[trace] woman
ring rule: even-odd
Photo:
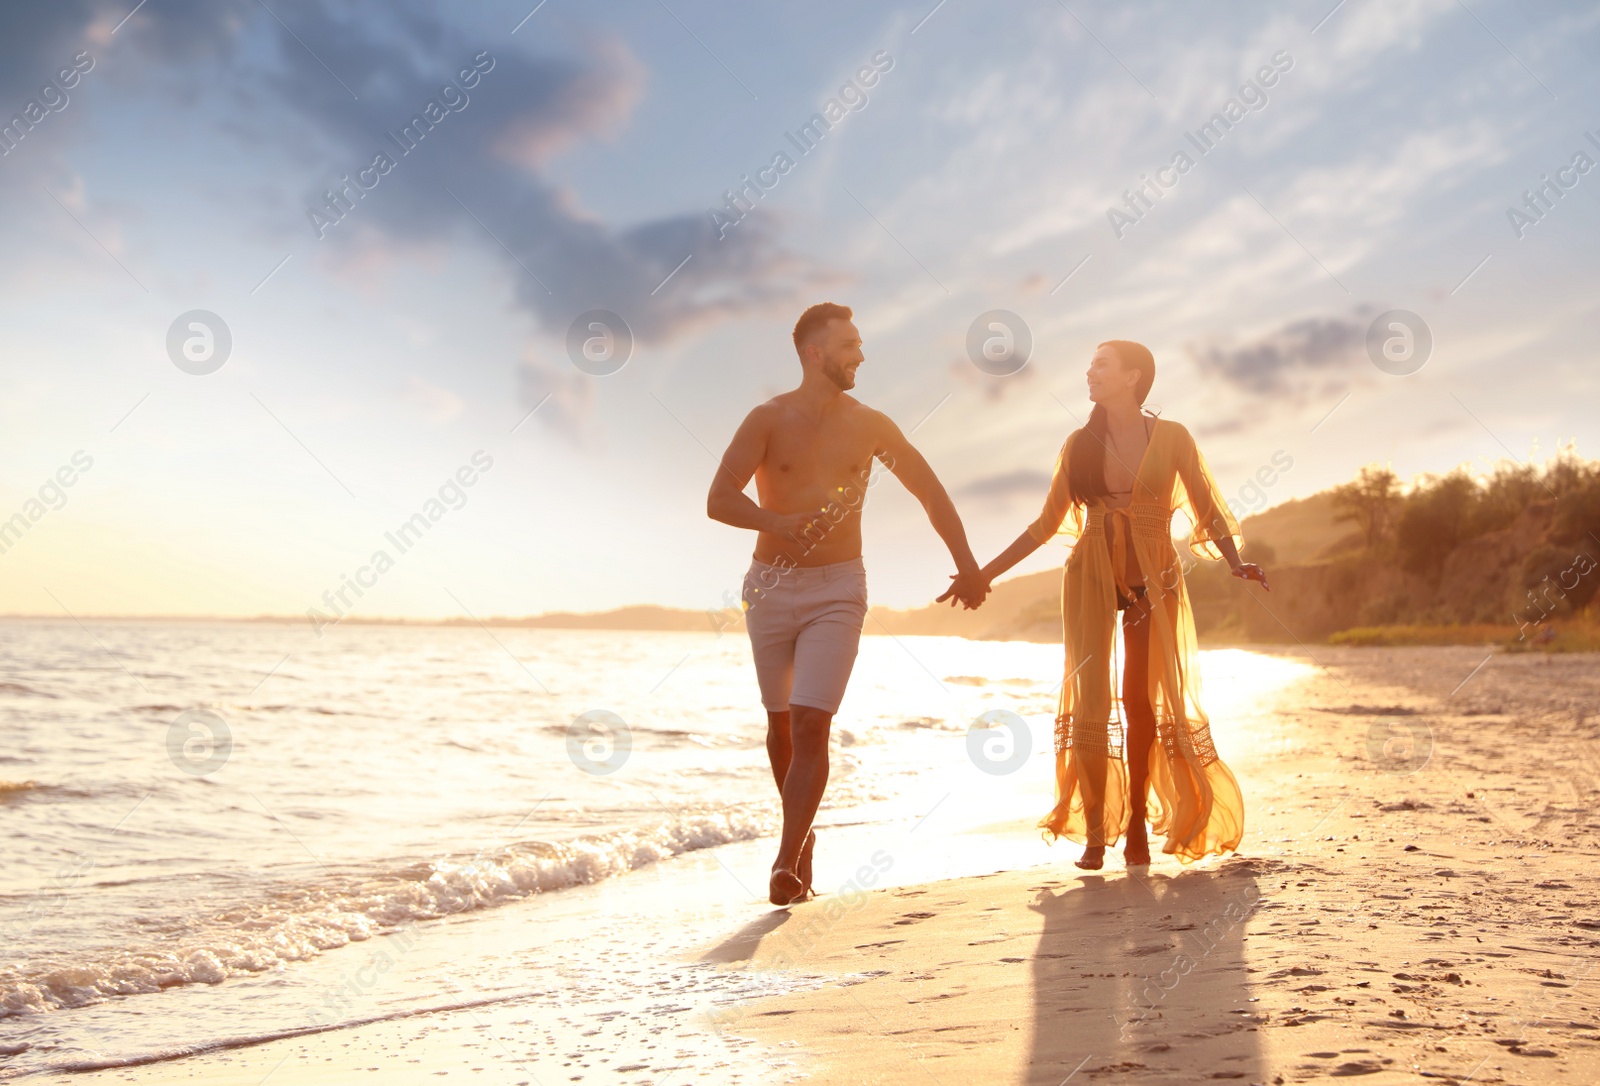
[[[1217,757],[1198,698],[1194,626],[1182,569],[1169,532],[1173,510],[1183,509],[1195,525],[1188,546],[1197,557],[1226,558],[1235,576],[1268,586],[1262,568],[1239,560],[1239,529],[1186,428],[1141,410],[1156,375],[1151,351],[1135,342],[1115,340],[1099,344],[1088,370],[1088,391],[1095,405],[1086,425],[1071,434],[1062,448],[1042,514],[1005,551],[980,571],[975,586],[960,578],[941,599],[980,599],[991,583],[1061,530],[1078,541],[1065,565],[1062,601],[1066,669],[1055,730],[1057,805],[1040,824],[1049,837],[1066,837],[1086,845],[1078,867],[1097,871],[1105,853],[1126,831],[1125,860],[1131,866],[1150,862],[1146,820],[1165,840],[1163,851],[1185,862],[1236,848],[1243,834],[1243,800],[1234,776]],[[1113,720],[1114,638],[1117,610],[1121,610],[1124,654],[1121,713]],[[1128,759],[1122,761],[1125,723]]]

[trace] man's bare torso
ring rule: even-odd
[[[861,556],[860,515],[871,476],[872,459],[883,449],[881,415],[844,393],[820,416],[801,407],[792,393],[784,393],[756,409],[769,417],[765,450],[754,476],[761,508],[780,513],[816,512],[818,518],[800,540],[759,532],[753,557],[768,564],[816,566],[848,561]]]

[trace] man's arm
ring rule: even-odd
[[[925,459],[891,420],[880,414],[881,424],[879,457],[924,508],[931,524],[949,549],[963,583],[976,578],[978,566],[969,546],[961,520],[948,494]],[[981,602],[982,593],[976,597]]]
[[[797,536],[815,518],[817,514],[782,514],[764,509],[743,492],[765,455],[771,415],[764,407],[758,407],[747,415],[726,450],[711,484],[707,500],[707,513],[710,518],[733,526],[785,537]]]
[[[985,566],[972,578],[955,577],[951,586],[934,601],[938,603],[949,600],[953,608],[960,599],[963,603],[968,596],[980,588],[986,594],[995,579],[1032,554],[1042,545],[1030,532],[1025,530],[1007,549]]]

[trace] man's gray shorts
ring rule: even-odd
[[[793,705],[807,706],[833,714],[838,711],[856,657],[867,610],[866,575],[862,558],[816,567],[784,567],[753,561],[744,581],[742,597],[763,704],[768,712],[785,712]]]

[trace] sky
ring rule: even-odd
[[[1189,427],[1236,511],[1247,513],[1340,484],[1369,462],[1416,474],[1600,447],[1600,169],[1600,4],[1446,0],[1191,4],[1031,0],[734,6],[701,0],[326,3],[314,0],[65,0],[0,8],[0,532],[0,615],[307,615],[359,575],[348,613],[369,617],[502,616],[644,604],[713,610],[734,603],[754,535],[707,520],[704,499],[718,456],[746,412],[800,377],[788,332],[804,306],[827,299],[854,307],[866,354],[855,394],[908,431],[956,500],[980,562],[1000,551],[1038,512],[1056,449],[1088,413],[1083,371],[1100,340],[1141,340],[1159,365],[1149,406]],[[872,488],[863,531],[873,604],[919,606],[941,591],[954,565],[915,502],[892,479]],[[967,347],[974,322],[997,309],[1025,328],[1032,350],[1015,373],[986,373]],[[620,319],[610,361],[588,362],[580,349],[595,310]],[[1066,551],[1049,545],[1018,571],[1059,566]]]

